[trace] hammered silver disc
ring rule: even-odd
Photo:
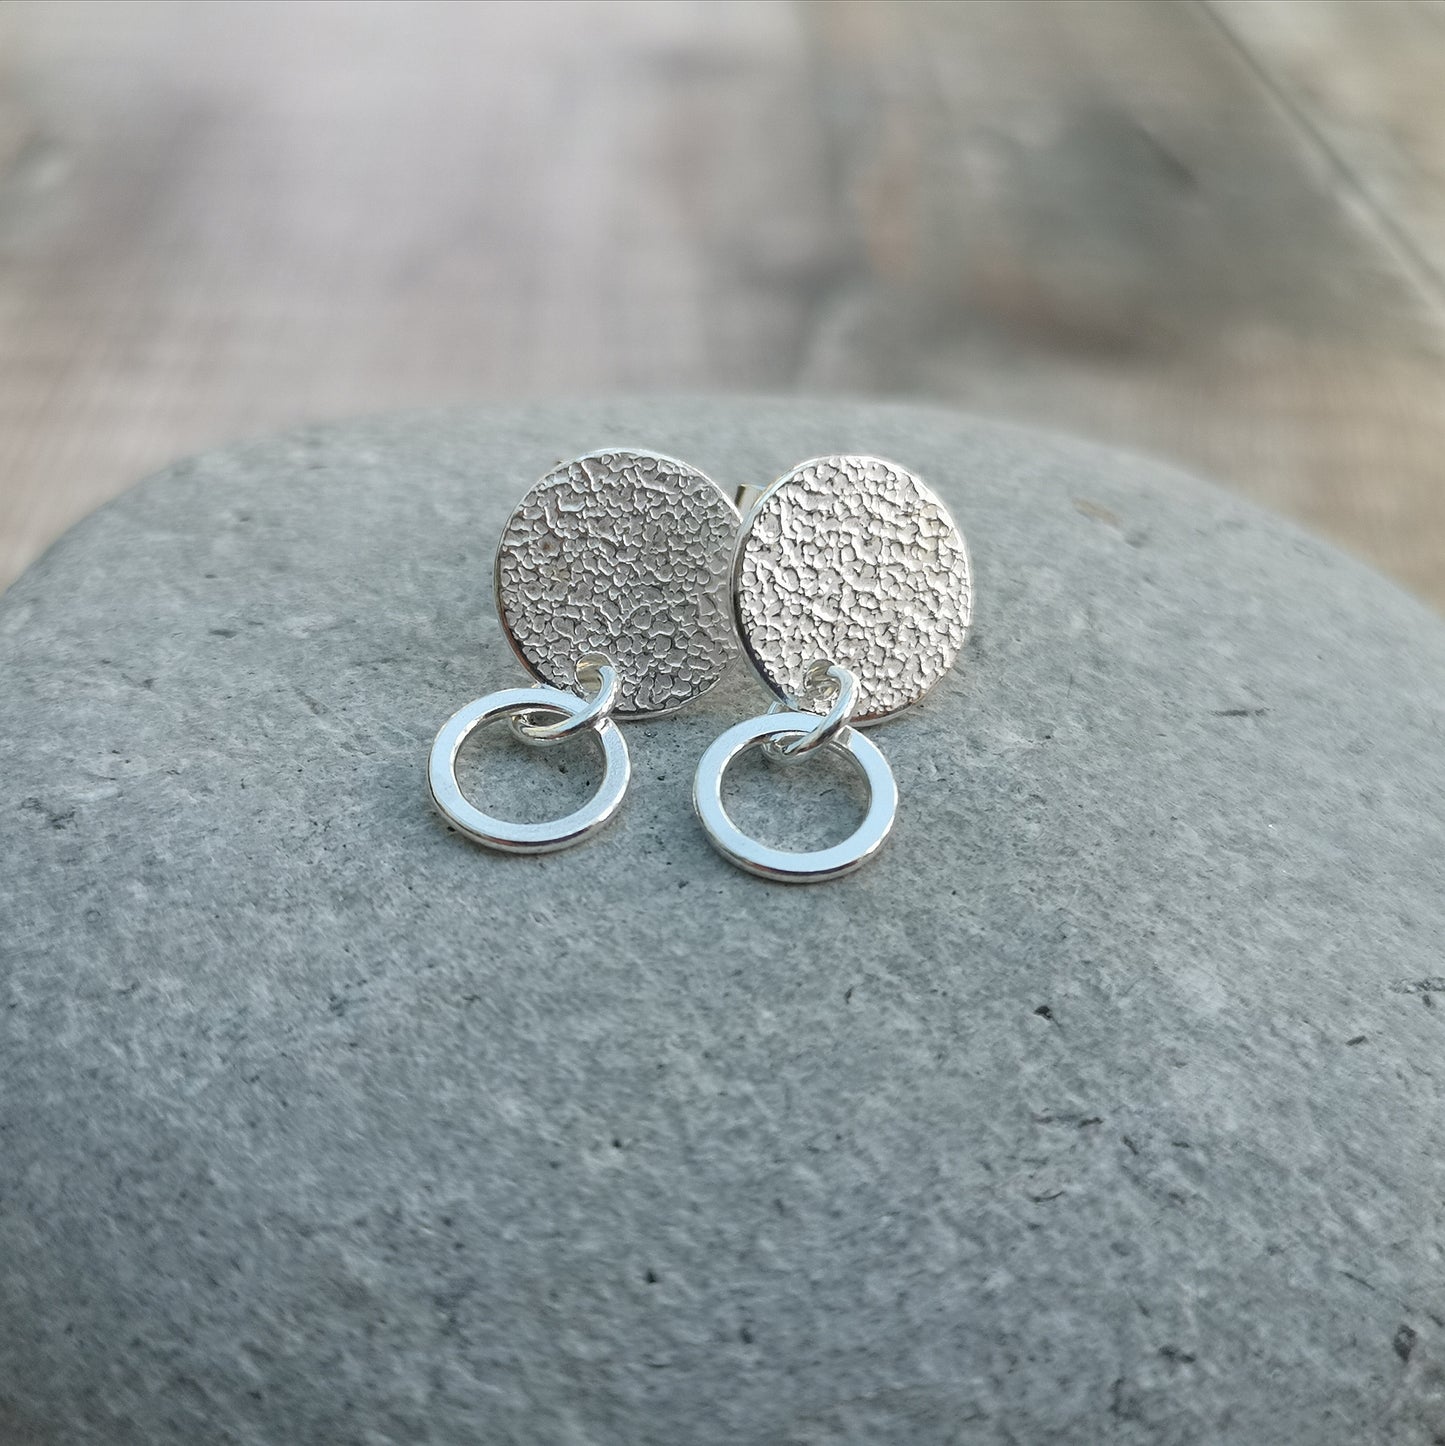
[[[737,534],[738,513],[721,489],[704,474],[676,460],[649,452],[607,449],[558,465],[527,493],[505,524],[496,555],[494,578],[498,614],[509,643],[533,677],[556,688],[571,688],[578,660],[588,653],[605,653],[618,671],[617,716],[652,716],[674,711],[716,684],[737,649],[728,606],[729,570]]]
[[[964,539],[942,502],[922,481],[902,467],[870,456],[833,456],[806,461],[768,488],[745,518],[732,571],[734,610],[742,645],[765,684],[782,700],[799,700],[809,664],[821,659],[853,671],[860,687],[854,725],[877,722],[916,703],[950,670],[962,648],[971,619],[971,575]]]

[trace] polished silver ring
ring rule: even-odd
[[[782,741],[774,740],[765,745],[771,757],[797,761],[832,740],[849,722],[856,708],[859,691],[859,682],[856,674],[847,668],[822,660],[811,664],[805,676],[805,693],[822,687],[825,682],[832,682],[834,693],[832,705],[808,733]],[[777,701],[767,711],[773,717],[784,712],[808,712],[797,702],[793,706]]]
[[[563,741],[588,728],[595,728],[612,713],[618,695],[619,677],[617,670],[605,653],[588,653],[579,660],[575,669],[576,682],[580,687],[594,690],[583,708],[572,715],[553,722],[540,724],[533,721],[530,713],[513,714],[510,724],[513,734],[521,741],[537,746],[545,746]]]
[[[585,805],[563,818],[539,823],[523,823],[497,818],[478,809],[463,796],[456,777],[456,759],[461,746],[476,728],[519,713],[540,712],[573,719],[593,705],[573,693],[546,687],[501,690],[473,701],[454,714],[440,729],[432,746],[427,769],[431,799],[440,813],[463,834],[479,844],[507,852],[540,853],[561,849],[581,841],[610,821],[623,799],[630,779],[630,761],[626,741],[615,723],[606,718],[594,729],[604,752],[605,772],[598,790]]]
[[[847,839],[828,848],[805,852],[780,849],[758,841],[737,828],[723,806],[721,793],[724,777],[732,762],[749,747],[777,738],[807,735],[819,724],[818,715],[796,712],[762,715],[739,723],[719,736],[703,754],[694,779],[694,809],[710,841],[730,862],[756,875],[782,882],[819,882],[849,874],[874,855],[886,839],[896,818],[898,794],[893,773],[882,752],[856,729],[844,727],[826,745],[848,755],[862,772],[869,789],[868,809],[862,823]]]

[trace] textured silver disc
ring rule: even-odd
[[[498,615],[509,642],[528,671],[543,684],[571,688],[578,660],[588,653],[606,654],[618,671],[618,691],[614,716],[651,716],[673,711],[715,685],[737,649],[728,606],[729,569],[739,524],[736,509],[712,479],[681,462],[650,452],[607,449],[558,465],[527,493],[505,524],[496,555],[494,578]]]
[[[822,659],[853,671],[860,686],[854,725],[877,722],[917,702],[950,670],[962,648],[971,619],[971,576],[964,539],[940,499],[914,475],[894,464],[870,456],[833,456],[806,461],[769,487],[745,517],[734,563],[733,594],[736,621],[744,649],[766,685],[783,700],[798,700],[809,664]]]

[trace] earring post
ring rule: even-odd
[[[766,491],[765,487],[754,484],[743,484],[737,488],[734,498],[735,506],[741,515],[745,516],[753,505],[762,495]]]

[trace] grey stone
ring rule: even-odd
[[[940,412],[883,406],[699,400],[429,414],[311,430],[182,462],[73,530],[0,602],[0,948],[0,1441],[45,1446],[348,1443],[789,1443],[1434,1443],[1445,1433],[1445,898],[1445,627],[1423,607],[1332,549],[1158,464]],[[761,883],[715,857],[689,814],[690,772],[708,740],[767,701],[742,670],[678,718],[628,727],[637,777],[619,820],[591,846],[538,859],[489,855],[447,831],[426,805],[423,760],[438,723],[468,698],[523,681],[491,615],[489,557],[511,503],[555,460],[600,445],[641,445],[686,458],[726,484],[761,481],[818,452],[874,451],[916,469],[950,504],[974,552],[978,620],[959,667],[919,709],[873,734],[897,771],[903,811],[884,856],[850,880],[807,890]],[[790,836],[838,825],[855,803],[826,768],[750,772],[738,808]],[[515,807],[555,806],[596,775],[586,750],[544,755],[487,744],[474,763]]]

